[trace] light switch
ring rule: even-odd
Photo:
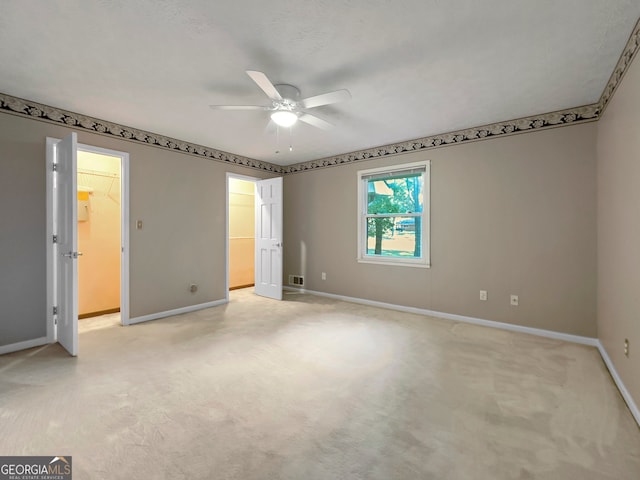
[[[143,227],[143,222],[142,220],[138,220],[136,226],[138,230],[141,230]]]

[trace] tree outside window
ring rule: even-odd
[[[425,248],[428,238],[428,226],[427,222],[428,198],[427,193],[429,162],[418,164],[359,172],[362,224],[360,238],[361,246],[360,261],[381,260],[385,263],[406,262],[428,264]]]

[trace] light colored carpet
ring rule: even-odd
[[[121,319],[120,312],[80,319],[78,328],[79,334],[82,334],[94,330],[117,326],[121,326]]]
[[[80,336],[80,356],[73,360],[57,344],[0,357],[0,455],[73,455],[74,479],[289,479],[293,480],[402,479],[558,479],[640,479],[640,433],[595,349],[574,344],[298,294],[288,294],[282,302],[263,299],[246,290],[234,292],[229,305],[125,328],[103,321],[103,328],[87,328]]]

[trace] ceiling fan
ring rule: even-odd
[[[289,127],[295,124],[298,120],[318,128],[325,129],[331,128],[333,124],[315,115],[309,113],[305,110],[349,100],[352,96],[348,90],[343,89],[306,98],[300,100],[300,92],[298,88],[288,84],[273,84],[263,72],[249,70],[245,71],[269,98],[272,102],[271,106],[248,105],[210,105],[210,108],[220,110],[245,110],[270,111],[273,122],[282,127]]]

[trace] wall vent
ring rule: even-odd
[[[300,275],[289,275],[289,285],[302,286],[304,285],[304,277]]]

